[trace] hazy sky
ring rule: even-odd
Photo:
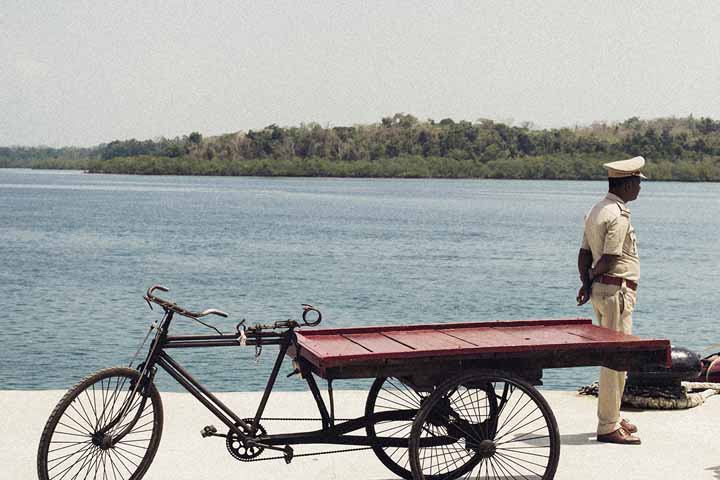
[[[209,135],[261,128],[272,123],[284,126],[313,122],[333,126],[376,122],[399,111],[433,119],[529,121],[540,127],[569,126],[601,121],[688,115],[720,117],[720,2],[569,1],[369,2],[113,1],[3,1],[0,10],[0,145],[93,145],[115,139],[169,137],[197,131]]]

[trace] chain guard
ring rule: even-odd
[[[265,448],[257,445],[247,445],[241,440],[235,432],[229,431],[226,438],[226,445],[228,450],[232,457],[240,461],[247,462],[252,461],[262,454]],[[239,425],[237,425],[243,432],[248,434],[249,438],[253,438],[262,437],[267,435],[265,428],[260,424],[258,424],[254,435],[250,435],[249,431]],[[254,425],[254,419],[244,419],[243,421],[250,425]]]

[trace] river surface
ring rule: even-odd
[[[214,307],[231,313],[230,319],[208,317],[217,328],[230,332],[241,319],[254,324],[299,317],[301,303],[311,303],[323,311],[323,327],[487,320],[592,317],[591,306],[577,307],[574,300],[579,283],[575,265],[585,211],[606,192],[606,182],[475,180],[410,180],[211,177],[162,177],[84,174],[80,172],[0,169],[0,309],[1,313],[0,389],[64,389],[99,367],[128,364],[158,311],[151,312],[141,296],[152,283],[170,287],[168,297],[193,310]],[[720,261],[720,184],[645,183],[638,200],[630,204],[642,263],[642,277],[634,323],[636,335],[666,339],[697,351],[720,342]],[[172,355],[212,389],[229,391],[262,390],[278,349],[267,346],[256,364],[252,347],[174,351]],[[573,389],[596,380],[597,368],[546,370],[545,388]],[[175,324],[177,333],[214,333],[182,317]],[[281,375],[277,389],[305,389],[303,382]],[[367,381],[337,381],[334,388],[367,388]],[[162,390],[179,390],[163,372],[157,378]]]

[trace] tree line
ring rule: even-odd
[[[32,166],[36,168],[81,168],[90,172],[148,174],[381,177],[437,178],[601,179],[605,176],[601,163],[642,154],[648,160],[647,173],[655,180],[720,181],[720,121],[702,117],[668,118],[644,120],[635,117],[614,124],[598,123],[576,128],[536,129],[530,123],[514,126],[490,120],[456,121],[450,119],[422,121],[411,115],[399,113],[373,124],[344,127],[324,127],[315,123],[289,127],[270,125],[262,129],[205,138],[198,132],[172,139],[142,140],[117,140],[88,149],[39,149],[35,158],[27,147],[0,148],[0,166]]]

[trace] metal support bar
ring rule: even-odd
[[[297,358],[302,376],[306,381],[316,402],[322,421],[322,425],[323,429],[329,429],[331,426],[331,421],[326,406],[316,382],[307,361],[300,357]]]
[[[271,435],[257,440],[259,444],[270,445],[291,445],[315,443],[376,446],[387,447],[408,447],[408,439],[396,437],[376,437],[376,442],[372,443],[367,436],[353,435],[345,435],[347,433],[364,428],[370,424],[386,421],[405,421],[412,420],[418,412],[414,409],[402,410],[380,412],[341,423],[329,428],[306,432]],[[427,437],[421,440],[421,447],[448,445],[454,443],[457,439],[446,436]]]
[[[335,423],[335,414],[334,399],[332,383],[332,379],[328,379],[328,391],[330,407],[330,424],[332,427]]]
[[[236,339],[229,339],[225,340],[196,340],[188,341],[170,340],[165,344],[163,348],[186,348],[209,347],[236,347],[240,346],[240,342]],[[271,345],[280,345],[282,341],[273,339],[269,340],[262,339],[262,346]],[[244,344],[248,346],[253,346],[258,344],[257,340],[248,338]]]
[[[170,341],[184,341],[207,340],[236,340],[242,335],[238,333],[214,335],[175,335],[166,337]],[[246,334],[247,340],[262,337],[264,341],[272,339],[276,339],[281,340],[285,338],[285,333],[271,332],[255,332]]]
[[[272,390],[290,343],[288,338],[286,336],[285,342],[281,344],[274,366],[268,381],[254,419],[253,434],[255,430],[255,426],[259,425],[260,418],[261,418]]]

